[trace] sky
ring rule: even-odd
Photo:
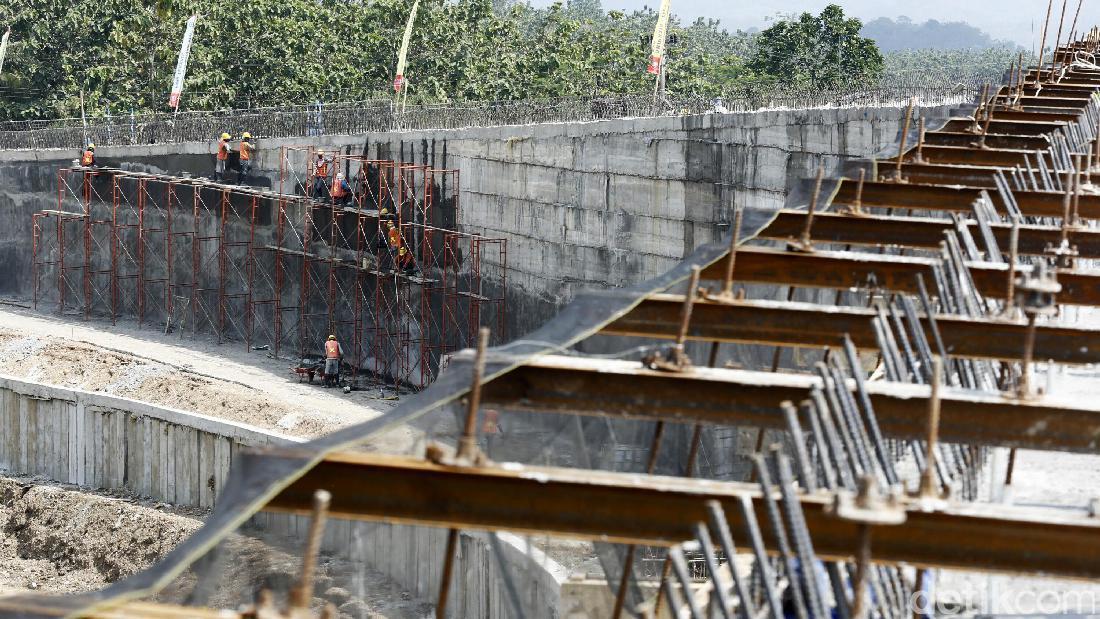
[[[760,2],[748,2],[733,0],[672,0],[672,12],[687,20],[702,16],[720,19],[724,27],[731,30],[767,26],[769,17],[782,13],[810,11],[816,13],[830,3],[839,4],[847,14],[866,20],[882,17],[895,18],[904,14],[917,22],[935,19],[942,21],[964,21],[986,32],[996,39],[1008,40],[1029,48],[1037,47],[1047,6],[1046,0],[920,0],[915,2],[895,0],[767,0]],[[1100,24],[1100,0],[1085,0],[1078,21],[1078,30]],[[636,9],[647,5],[656,8],[660,0],[601,0],[605,9]],[[1056,32],[1061,0],[1056,0],[1052,12],[1052,31]],[[1066,30],[1071,21],[1078,2],[1070,0],[1066,9]],[[533,4],[546,6],[551,0],[535,0]]]

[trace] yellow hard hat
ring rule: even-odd
[[[93,143],[89,143],[87,148],[90,150],[94,150],[95,148],[95,144]]]
[[[248,131],[242,133],[242,139],[249,139],[252,137],[250,132],[246,132]]]
[[[329,335],[328,338],[330,340],[335,340],[336,338],[336,336],[334,335]]]
[[[404,256],[407,252],[406,248],[402,247],[400,248],[399,249],[399,255]]]
[[[226,132],[223,132],[221,135],[221,139],[226,140],[231,138],[230,134]]]
[[[388,214],[388,209],[384,208],[383,207],[380,211],[380,215],[384,215],[383,216]]]

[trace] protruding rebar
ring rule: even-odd
[[[316,490],[313,495],[312,516],[309,528],[306,547],[302,559],[300,579],[298,585],[291,595],[290,606],[296,609],[309,609],[313,594],[315,570],[332,495],[324,490]]]
[[[1041,81],[1042,75],[1043,61],[1045,54],[1045,44],[1049,23],[1052,8],[1053,0],[1048,0],[1048,5],[1045,19],[1040,41],[1038,63],[1036,69],[1036,73],[1035,84],[1038,85]]]
[[[477,448],[476,422],[480,406],[481,386],[484,371],[486,350],[488,346],[489,328],[483,327],[479,330],[478,343],[472,375],[471,389],[467,402],[467,412],[463,434],[460,440],[457,454],[458,458],[473,458]]]
[[[808,207],[807,212],[799,242],[802,250],[807,251],[811,251],[813,246],[811,234],[815,211],[818,203],[824,172],[823,166],[819,165],[815,181],[814,188]]]
[[[743,207],[735,208],[735,212],[727,263],[721,294],[725,297],[732,297],[732,292],[734,272],[737,252],[737,248],[740,238],[740,232],[743,216]]]
[[[905,149],[907,142],[907,135],[910,128],[912,113],[915,103],[915,98],[911,98],[906,112],[899,145],[899,149],[896,160],[895,179],[900,182],[902,178],[901,168],[903,161]]]
[[[943,364],[942,358],[937,355],[933,359],[933,374],[930,397],[928,405],[928,414],[926,432],[926,451],[925,468],[921,473],[919,493],[922,498],[935,498],[937,494],[936,478],[934,473],[936,460],[941,407],[940,392],[942,382]]]

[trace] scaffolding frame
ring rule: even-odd
[[[134,316],[141,326],[160,322],[166,331],[212,332],[220,343],[243,341],[247,349],[270,348],[276,358],[291,349],[300,357],[310,356],[331,332],[347,343],[345,360],[354,377],[364,373],[377,384],[401,388],[423,389],[437,377],[449,353],[472,344],[486,302],[501,310],[492,316],[498,333],[503,330],[504,278],[499,281],[500,298],[477,298],[486,248],[497,248],[499,265],[507,242],[452,230],[458,219],[459,171],[334,153],[328,162],[332,180],[340,170],[353,188],[347,199],[333,198],[328,178],[324,197],[309,197],[315,176],[316,147],[284,147],[281,152],[279,191],[266,191],[193,179],[104,168],[64,168],[58,171],[58,209],[43,210],[32,217],[34,302],[54,302],[60,312],[71,311],[78,300],[84,318]],[[291,165],[292,158],[304,161],[304,166]]]

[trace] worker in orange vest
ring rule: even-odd
[[[221,182],[225,174],[231,148],[229,141],[231,137],[229,133],[223,132],[220,137],[217,147],[215,174],[215,181]]]
[[[97,162],[95,154],[95,147],[94,143],[89,143],[81,156],[81,166],[86,167],[97,167]]]
[[[388,243],[394,263],[395,268],[408,273],[416,270],[415,260],[412,254],[405,247],[401,233],[392,220],[386,221],[387,229],[387,237]]]
[[[318,151],[314,167],[314,178],[312,190],[312,197],[317,198],[323,198],[328,197],[328,187],[329,163],[333,160],[330,158],[326,158],[324,151]]]
[[[251,133],[246,131],[242,133],[239,145],[239,151],[240,167],[237,180],[237,184],[243,184],[244,179],[251,175],[252,167],[252,156],[255,148],[251,141]]]
[[[335,385],[338,381],[340,363],[342,355],[342,348],[338,342],[335,335],[329,335],[327,340],[324,345],[325,351],[325,369],[323,379],[324,384],[327,386]]]
[[[350,200],[352,192],[352,188],[345,178],[344,173],[337,173],[330,192],[334,202],[339,205],[346,205]]]
[[[486,409],[484,419],[482,425],[482,434],[485,439],[485,452],[487,456],[492,457],[496,445],[502,434],[502,429],[499,416],[499,411],[492,409]]]

